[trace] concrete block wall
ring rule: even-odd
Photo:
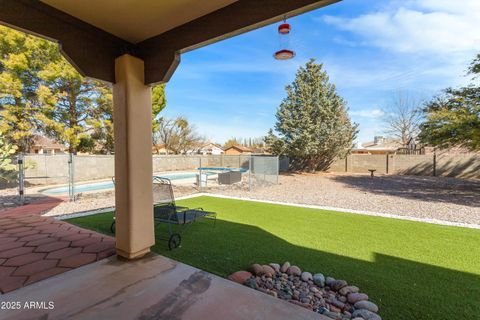
[[[346,169],[348,159],[335,159],[333,163],[330,166],[329,170],[335,172],[344,172],[348,169]]]
[[[368,155],[368,158],[364,155],[350,155],[347,160],[347,162],[350,172],[357,173],[368,173],[370,169],[375,169],[376,171],[375,173],[383,174],[387,174],[387,157],[384,155]]]
[[[25,174],[27,185],[31,184],[38,185],[55,184],[68,183],[68,165],[69,155],[29,155],[24,157],[26,167]]]
[[[453,177],[466,178],[475,178],[480,179],[480,155],[441,155],[437,156],[436,163],[436,169],[437,175]]]
[[[399,174],[408,175],[443,176],[472,179],[473,178],[480,179],[480,155],[437,155],[436,158],[432,155],[351,155],[344,159],[336,159],[328,170],[332,172],[362,173],[367,174],[369,169],[377,169],[376,174]],[[199,167],[216,167],[249,168],[250,155],[230,155],[188,156],[177,155],[161,156],[153,155],[153,172],[177,171],[182,170],[195,170]],[[25,155],[25,162],[28,168],[25,172],[27,185],[40,185],[68,183],[68,165],[69,155]],[[107,156],[96,155],[92,156],[78,156],[74,157],[75,181],[82,181],[100,179],[107,179],[114,176],[114,156]]]
[[[210,155],[206,156],[194,155],[152,155],[153,173],[159,172],[174,171],[196,170],[199,167],[216,167],[249,168],[250,155]],[[69,159],[69,155],[25,155],[25,162],[30,165],[25,174],[28,185],[66,184],[69,180],[69,168],[68,163]],[[74,177],[76,182],[83,181],[101,179],[108,179],[114,176],[114,155],[89,155],[87,156],[74,156]]]
[[[200,157],[190,156],[175,155],[173,156],[153,156],[153,172],[173,171],[180,170],[194,170],[200,166]]]
[[[391,170],[389,173],[393,174],[414,175],[434,176],[434,159],[433,155],[389,155],[389,163],[391,163]]]
[[[76,181],[81,181],[98,179],[109,178],[113,177],[115,175],[114,170],[114,156],[108,156],[96,155],[94,156],[78,156],[74,157],[74,165],[75,171],[74,176]]]
[[[390,174],[436,176],[446,176],[459,178],[480,179],[480,155],[459,154],[459,155],[423,155],[350,155],[345,159],[338,159],[333,162],[328,171],[335,172],[360,173],[368,174],[370,169],[376,169],[376,173],[381,174]]]

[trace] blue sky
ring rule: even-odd
[[[383,133],[382,122],[383,111],[398,91],[423,99],[428,99],[445,87],[463,85],[470,80],[465,75],[468,64],[480,50],[480,0],[470,0],[455,1],[447,0],[344,0],[338,3],[287,20],[293,27],[289,45],[297,52],[296,58],[288,61],[275,61],[272,56],[279,47],[279,39],[276,30],[278,24],[265,27],[182,55],[182,62],[167,86],[167,107],[163,114],[168,117],[184,115],[196,126],[198,131],[212,141],[222,143],[232,137],[257,137],[265,135],[275,122],[275,112],[285,95],[284,87],[293,81],[297,68],[313,58],[322,63],[339,93],[347,102],[351,119],[361,126],[358,141],[365,142]]]

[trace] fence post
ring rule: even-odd
[[[48,179],[48,172],[47,161],[46,154],[43,154],[43,161],[44,171],[45,181],[45,185],[49,184],[50,181]]]
[[[280,183],[279,182],[280,161],[279,157],[277,155],[276,160],[276,165],[277,163],[276,172],[276,184]]]
[[[252,165],[252,155],[250,155],[249,160],[249,173],[248,177],[249,181],[249,191],[251,191],[252,185],[251,177]],[[240,156],[239,154],[239,158],[240,160]]]
[[[68,167],[69,171],[69,195],[70,201],[75,201],[74,181],[74,157],[73,153],[69,153]]]
[[[388,176],[389,172],[389,155],[387,152],[386,157],[386,173]]]
[[[436,169],[437,163],[437,159],[436,152],[434,149],[433,160],[433,176],[436,176],[437,174]]]
[[[24,181],[25,176],[24,175],[24,158],[23,154],[19,154],[17,164],[18,162],[18,167],[19,173],[18,175],[19,191],[20,200],[22,205],[25,203]]]
[[[353,161],[354,163],[353,156],[354,155],[347,155],[347,157],[345,159],[345,172],[351,172],[353,167],[352,168]]]

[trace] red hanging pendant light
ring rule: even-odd
[[[274,57],[275,59],[280,60],[286,60],[291,59],[295,57],[295,52],[291,50],[285,49],[283,49],[276,52],[275,51]]]
[[[282,23],[284,24],[279,25],[278,30],[279,34],[285,35],[283,34],[289,34],[291,30],[291,28],[290,24],[286,23]]]
[[[278,27],[278,33],[280,37],[280,43],[281,47],[280,50],[279,50],[274,53],[274,58],[278,60],[286,60],[294,58],[296,54],[293,50],[289,49],[289,36],[291,29],[291,25],[287,23],[284,20],[284,23],[280,24]]]

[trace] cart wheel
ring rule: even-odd
[[[110,228],[111,233],[114,234],[115,234],[115,227],[116,223],[115,225],[115,220],[114,220],[111,225]]]
[[[181,241],[181,237],[180,234],[176,234],[176,233],[171,235],[168,242],[168,246],[170,250],[174,249],[180,246]]]

